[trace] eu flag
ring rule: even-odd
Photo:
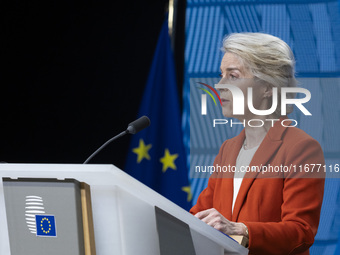
[[[41,236],[56,237],[56,231],[55,216],[51,215],[35,215],[36,220],[37,236]]]
[[[180,111],[177,89],[174,63],[168,31],[168,23],[164,21],[159,37],[140,108],[139,116],[147,115],[151,121],[151,126],[140,132],[132,137],[125,170],[132,176],[175,203],[187,210],[191,208],[191,201],[192,197],[188,180],[188,174],[186,164],[186,158],[182,138]]]

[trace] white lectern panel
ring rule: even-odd
[[[0,230],[0,255],[10,255],[8,232],[2,180],[2,177],[19,178],[55,178],[59,179],[74,178],[81,182],[85,182],[91,186],[92,205],[96,247],[97,255],[121,254],[125,255],[146,254],[160,254],[154,208],[156,206],[189,225],[193,236],[196,253],[199,255],[209,247],[209,255],[222,255],[223,251],[229,254],[248,254],[248,250],[229,238],[194,217],[189,213],[117,168],[111,165],[86,165],[30,164],[0,164],[0,221],[2,226]]]

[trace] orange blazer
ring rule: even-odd
[[[243,180],[232,212],[233,188],[233,173],[215,173],[210,177],[207,188],[201,192],[196,205],[189,211],[193,214],[206,209],[215,208],[227,219],[236,222],[242,222],[248,227],[249,237],[249,254],[309,254],[309,248],[313,243],[318,227],[324,189],[324,158],[322,150],[318,142],[303,131],[294,127],[283,127],[279,120],[268,132],[251,161],[250,166],[291,166],[290,172],[271,172],[247,172]],[[245,138],[244,129],[239,135],[224,142],[214,162],[220,166],[235,166],[237,157]],[[312,173],[300,173],[300,166],[312,168],[313,164],[322,164],[318,174],[315,167]],[[295,165],[297,170],[293,170]]]

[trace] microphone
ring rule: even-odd
[[[135,134],[142,130],[150,125],[150,120],[147,116],[143,116],[138,119],[134,121],[129,124],[127,129],[128,133],[133,134]]]
[[[83,164],[86,164],[96,155],[105,147],[110,143],[115,140],[127,134],[135,134],[149,126],[151,124],[150,120],[147,116],[143,116],[138,119],[134,121],[129,124],[128,125],[127,129],[119,134],[113,137],[106,142],[100,147],[92,154],[85,160]]]

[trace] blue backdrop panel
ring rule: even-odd
[[[215,132],[203,125],[198,127],[194,124],[199,122],[200,113],[196,111],[190,111],[190,106],[196,109],[200,103],[200,95],[196,95],[199,91],[196,87],[198,81],[213,85],[219,81],[219,67],[223,54],[220,49],[222,45],[222,40],[225,35],[235,32],[265,32],[279,37],[288,43],[295,54],[297,74],[300,85],[311,91],[312,100],[306,107],[313,113],[313,118],[301,116],[300,111],[294,111],[290,116],[298,121],[300,127],[319,141],[323,148],[327,164],[340,163],[340,137],[339,133],[340,119],[340,55],[340,26],[339,1],[277,1],[197,0],[187,0],[186,22],[185,75],[183,100],[184,104],[183,121],[184,139],[188,161],[192,165],[211,165],[222,142],[227,139],[236,135],[240,129],[227,130],[220,129]],[[337,247],[340,222],[340,178],[328,178],[326,182],[325,192],[320,224],[315,243],[311,249],[311,254],[334,254]],[[207,178],[199,178],[190,169],[191,189],[193,193],[193,203],[195,203],[199,194],[207,186]],[[208,99],[207,106],[212,116],[222,116],[218,109]],[[199,136],[200,132],[204,132],[205,136]]]

